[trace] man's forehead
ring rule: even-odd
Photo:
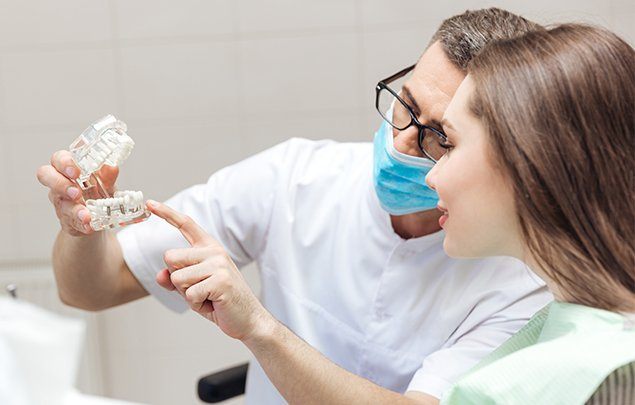
[[[466,73],[449,60],[445,52],[441,43],[438,41],[429,46],[415,66],[412,77],[415,81],[424,83],[429,87],[435,87],[450,98],[453,96],[461,82],[465,77]]]
[[[440,44],[437,42],[429,47],[419,60],[411,76],[404,85],[408,90],[414,102],[419,106],[422,119],[431,122],[436,122],[440,121],[446,108],[464,77],[465,73],[449,61]]]
[[[474,90],[474,83],[469,74],[462,82],[449,105],[447,106],[442,123],[446,126],[456,129],[457,126],[462,127],[463,122],[468,115],[461,112],[469,111],[469,104],[470,98]]]

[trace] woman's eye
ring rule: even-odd
[[[443,148],[443,149],[450,150],[455,146],[453,145],[446,140],[447,141],[439,142],[439,146]]]

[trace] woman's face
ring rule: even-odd
[[[444,115],[443,128],[448,137],[448,151],[437,163],[426,178],[427,184],[439,193],[439,209],[445,213],[439,220],[446,233],[444,244],[444,249],[449,256],[457,257],[512,256],[520,258],[522,252],[521,245],[520,228],[513,200],[513,192],[511,186],[499,169],[494,168],[487,134],[480,120],[471,113],[469,106],[474,86],[469,74],[459,87]]]

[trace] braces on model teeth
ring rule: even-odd
[[[91,216],[90,226],[96,231],[122,226],[145,220],[150,214],[145,207],[142,191],[116,191],[112,197],[104,187],[98,173],[104,164],[111,166],[118,166],[129,156],[134,146],[134,141],[126,134],[127,128],[125,123],[116,119],[113,115],[108,115],[89,126],[70,146],[69,149],[76,164],[80,169],[80,174],[77,181],[82,190],[86,190],[90,195],[96,195],[101,198],[86,199],[86,206]]]

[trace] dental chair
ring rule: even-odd
[[[587,400],[586,405],[630,405],[635,404],[635,362],[631,362],[613,371],[596,390],[594,394]]]
[[[248,363],[240,365],[211,374],[201,378],[198,383],[198,393],[199,397],[203,402],[210,403],[217,403],[244,394]],[[635,361],[617,369],[610,374],[587,401],[585,405],[631,405],[635,404]]]
[[[248,362],[234,367],[210,374],[199,379],[198,384],[198,396],[203,402],[210,403],[217,403],[244,394],[245,390],[246,378],[248,367]]]

